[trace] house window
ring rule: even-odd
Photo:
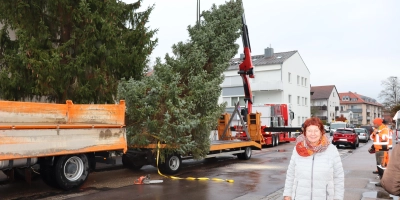
[[[233,97],[231,98],[231,102],[230,106],[234,107],[237,102],[238,102],[238,98],[237,97]],[[242,105],[241,104],[241,106],[242,106]]]
[[[300,105],[304,105],[304,97],[302,97],[302,104]]]
[[[289,93],[288,98],[288,103],[291,104],[292,103],[291,99],[291,95]]]
[[[232,106],[230,104],[231,98],[229,97],[223,97],[223,102],[225,103],[226,101],[227,105],[228,106]]]
[[[300,78],[301,77],[297,76],[297,85],[301,84],[300,83]]]
[[[300,105],[300,96],[297,96],[297,104]]]
[[[304,86],[308,87],[307,86],[307,78],[303,79],[306,80],[304,82]]]
[[[288,82],[291,83],[291,73],[289,71],[288,76]]]
[[[304,83],[304,79],[305,78],[301,77],[301,84],[303,87]]]
[[[335,93],[333,93],[333,97],[335,97]]]
[[[300,120],[300,116],[298,116],[298,125],[301,125]]]
[[[307,98],[305,98],[305,104],[307,107]]]

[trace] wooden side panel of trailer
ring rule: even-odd
[[[36,157],[56,156],[59,155],[73,154],[111,150],[121,150],[126,152],[127,146],[125,128],[92,128],[88,129],[17,129],[0,130],[0,160],[6,160]]]
[[[4,129],[11,125],[28,124],[36,125],[63,124],[78,124],[82,123],[87,124],[96,124],[125,125],[125,101],[122,101],[118,104],[74,104],[68,100],[66,104],[41,103],[33,102],[2,101],[0,101],[0,129]]]

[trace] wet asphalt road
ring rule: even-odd
[[[285,143],[275,147],[265,148],[261,151],[254,151],[251,160],[239,160],[235,157],[221,157],[216,160],[208,161],[194,161],[192,160],[184,161],[184,166],[180,173],[175,176],[182,177],[202,177],[228,179],[234,179],[234,183],[210,181],[188,180],[174,180],[157,175],[157,169],[151,166],[146,166],[138,171],[134,171],[120,167],[103,168],[91,173],[86,183],[78,190],[66,192],[51,188],[45,184],[39,179],[34,180],[30,186],[23,181],[16,181],[12,183],[4,184],[0,184],[0,199],[55,199],[88,200],[93,199],[97,200],[106,199],[139,199],[143,200],[166,199],[184,199],[197,200],[218,199],[222,200],[241,199],[247,199],[252,196],[267,196],[284,187],[285,174],[294,145],[294,143]],[[152,179],[162,179],[164,183],[145,185],[134,185],[133,182],[137,177],[150,174]],[[342,156],[349,154],[352,150],[345,148],[340,148],[339,150]],[[0,176],[0,179],[5,176]]]

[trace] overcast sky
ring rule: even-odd
[[[244,8],[249,31],[253,55],[263,54],[265,48],[271,45],[275,52],[298,50],[311,74],[310,82],[312,86],[331,85],[336,85],[338,92],[346,92],[350,91],[374,98],[379,101],[378,94],[382,90],[381,81],[390,76],[400,76],[400,0],[313,0],[243,0]],[[171,46],[179,41],[184,41],[188,39],[187,26],[196,22],[196,0],[144,0],[143,7],[155,4],[155,8],[149,19],[149,27],[153,29],[159,28],[157,36],[159,42],[151,57],[162,57],[166,54],[171,52]],[[208,10],[213,3],[220,5],[226,0],[201,0],[201,10]],[[237,56],[244,50],[240,46]],[[128,3],[136,0],[123,0]],[[236,42],[241,45],[241,39]]]

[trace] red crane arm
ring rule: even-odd
[[[251,48],[250,44],[248,31],[247,26],[245,19],[245,15],[243,13],[242,18],[242,38],[244,50],[244,59],[240,65],[239,66],[239,70],[238,74],[242,77],[244,90],[245,97],[244,99],[246,103],[247,101],[247,109],[248,113],[252,113],[252,103],[253,105],[252,93],[249,78],[254,78],[253,66],[252,62],[251,53]]]

